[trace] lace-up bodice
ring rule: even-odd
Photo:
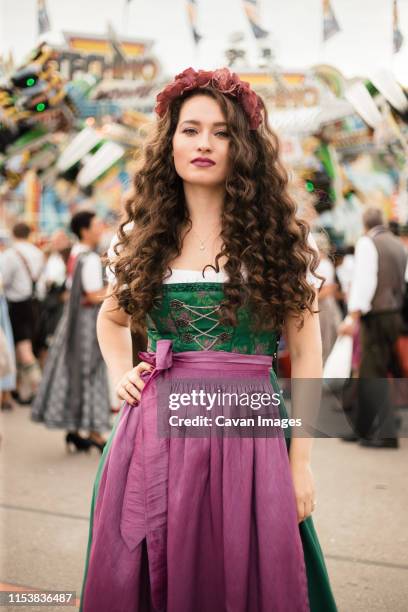
[[[162,300],[161,305],[151,310],[147,319],[148,345],[148,350],[155,351],[157,340],[164,338],[173,340],[173,351],[218,350],[251,354],[265,354],[272,355],[276,352],[277,334],[272,332],[260,332],[254,333],[250,328],[250,319],[248,309],[242,307],[238,313],[238,324],[235,328],[221,325],[218,314],[223,295],[223,285],[219,282],[170,283],[162,285]]]
[[[221,325],[218,318],[218,312],[223,296],[223,283],[227,277],[223,268],[218,272],[206,267],[204,279],[200,270],[185,270],[174,268],[169,278],[163,279],[162,290],[163,298],[159,307],[153,308],[147,317],[148,351],[155,351],[157,339],[172,339],[174,352],[201,350],[216,350],[252,354],[276,355],[278,340],[278,334],[274,332],[252,332],[250,325],[250,314],[246,308],[241,308],[238,314],[238,325],[234,328]],[[114,263],[106,268],[107,279],[112,284],[116,283]],[[107,254],[113,263],[116,257],[114,248],[118,241],[118,237],[114,236]],[[320,286],[320,281],[309,271],[308,278],[311,285]],[[308,239],[310,246],[317,250],[316,243],[310,233]],[[124,231],[131,231],[133,226],[133,221],[126,226]],[[245,269],[242,276],[246,276]]]

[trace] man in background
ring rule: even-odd
[[[396,343],[402,328],[401,310],[405,288],[405,275],[407,264],[407,254],[400,240],[385,227],[382,211],[375,208],[367,208],[363,215],[365,233],[357,242],[355,252],[355,265],[348,303],[348,316],[339,328],[339,334],[353,334],[356,326],[360,321],[361,359],[359,374],[357,400],[354,406],[352,419],[356,435],[343,438],[348,441],[357,441],[363,446],[377,448],[398,448],[397,427],[387,379],[390,372],[398,376],[397,366]]]
[[[30,242],[31,230],[30,226],[23,222],[19,222],[12,228],[13,240],[12,246],[3,252],[0,259],[0,269],[3,280],[4,291],[8,304],[10,317],[16,349],[17,373],[17,386],[19,399],[26,403],[30,402],[35,394],[41,377],[41,371],[33,351],[33,343],[36,337],[38,321],[36,284],[42,272],[45,262],[45,257],[41,250]]]

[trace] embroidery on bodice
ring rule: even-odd
[[[181,331],[181,341],[188,343],[195,342],[201,350],[211,350],[219,340],[223,342],[229,340],[231,334],[221,330],[220,334],[214,333],[220,326],[220,322],[217,314],[220,308],[220,304],[214,307],[213,305],[194,305],[188,304],[179,299],[174,299],[169,303],[175,312],[180,314],[175,323],[177,328]],[[207,329],[201,329],[196,325],[202,322],[209,322],[213,324]]]
[[[259,354],[272,355],[276,354],[278,336],[275,332],[261,331],[255,332],[251,330],[251,317],[248,308],[242,307],[237,314],[238,321],[236,326],[228,326],[220,322],[220,308],[224,296],[222,283],[214,282],[190,282],[180,283],[162,284],[162,293],[160,303],[150,310],[147,319],[148,351],[155,351],[156,343],[159,339],[172,339],[174,351],[203,351],[218,350],[248,354]]]

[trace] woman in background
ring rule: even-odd
[[[316,241],[320,254],[320,261],[315,273],[324,278],[324,283],[320,289],[318,298],[320,325],[322,340],[322,348],[323,364],[325,363],[337,339],[337,329],[342,319],[341,311],[336,299],[336,296],[338,287],[335,275],[335,267],[330,257],[330,242],[325,234],[321,233],[315,235]]]
[[[32,407],[32,419],[37,422],[43,422],[47,427],[65,429],[67,433],[65,438],[68,449],[87,451],[94,445],[102,452],[106,440],[104,434],[110,430],[110,399],[108,379],[106,369],[96,337],[96,320],[105,291],[102,266],[97,250],[102,230],[101,220],[91,211],[80,211],[71,218],[71,229],[78,239],[72,248],[67,267],[67,283],[70,294],[64,313],[58,325],[53,343],[50,348],[44,370],[44,375]],[[88,431],[88,436],[81,435],[81,430]]]

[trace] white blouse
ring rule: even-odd
[[[216,282],[226,282],[227,278],[226,272],[222,269],[218,272],[211,268],[206,269],[203,276],[202,271],[183,269],[179,269],[171,269],[172,273],[170,277],[163,280],[163,284],[182,283]]]
[[[186,283],[215,282],[226,283],[228,276],[223,268],[218,272],[209,267],[205,269],[204,276],[201,270],[181,269],[176,268],[172,270],[171,276],[163,280],[163,284]],[[116,256],[114,248],[119,239],[116,234],[112,239],[107,255],[109,259],[113,262]],[[114,263],[107,266],[106,271],[107,279],[110,284],[115,284],[116,281],[114,269]],[[309,284],[316,288],[320,287],[321,281],[309,271],[307,276]],[[318,252],[318,248],[315,240],[311,233],[309,233],[308,240],[310,246]],[[130,230],[133,225],[133,222],[124,228]]]

